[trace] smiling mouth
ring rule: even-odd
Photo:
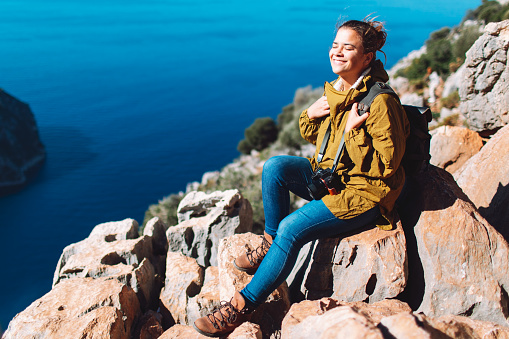
[[[332,62],[336,64],[341,64],[345,63],[345,61],[336,59],[332,59]]]

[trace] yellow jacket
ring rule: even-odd
[[[345,148],[336,170],[345,188],[336,195],[326,195],[322,200],[332,213],[339,218],[346,219],[352,218],[378,205],[383,217],[377,222],[377,226],[383,229],[392,229],[394,220],[393,215],[394,204],[403,187],[405,179],[404,169],[400,165],[405,149],[406,139],[409,134],[410,128],[405,112],[397,98],[389,94],[379,94],[370,106],[370,115],[363,125],[345,134]],[[346,91],[337,91],[331,83],[325,82],[325,92],[330,109],[330,115],[319,119],[309,119],[306,110],[301,113],[299,120],[300,131],[303,138],[317,146],[314,157],[309,159],[315,170],[317,166],[317,157],[324,135],[331,120],[331,135],[322,162],[318,165],[322,168],[331,168],[346,124],[348,114],[352,107],[368,89],[366,83],[371,80],[387,82],[388,77],[381,62],[377,60],[371,71],[357,88]]]

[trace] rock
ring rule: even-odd
[[[161,312],[163,316],[163,324],[166,329],[174,323],[187,325],[191,323],[188,318],[187,311],[188,299],[194,297],[199,293],[203,285],[204,279],[204,269],[199,265],[195,259],[183,255],[179,253],[168,252],[166,264],[166,277],[163,289],[160,294],[160,302]]]
[[[67,246],[63,251],[56,268],[53,283],[53,287],[67,279],[92,277],[90,278],[112,277],[128,285],[137,293],[141,306],[144,310],[157,304],[157,298],[159,294],[158,281],[155,274],[162,272],[162,268],[154,267],[152,262],[158,263],[162,261],[153,253],[152,242],[152,237],[145,236],[134,239],[138,225],[135,220],[127,219],[123,221],[106,223],[98,225],[93,229],[89,237],[77,243]]]
[[[442,98],[448,97],[450,95],[459,90],[460,86],[463,81],[463,74],[466,67],[464,62],[464,64],[459,67],[457,71],[449,75],[444,83],[442,94]]]
[[[143,231],[143,235],[151,237],[152,241],[152,246],[155,254],[164,255],[168,252],[168,243],[165,231],[166,231],[167,227],[158,217],[154,217],[147,222]]]
[[[433,71],[429,76],[429,84],[428,82],[429,90],[428,88],[429,97],[428,102],[433,104],[436,100],[436,96],[435,92],[441,81],[440,77],[436,71]]]
[[[191,339],[195,339],[210,338],[200,334],[191,326],[181,325],[175,325],[162,334],[162,335],[159,339],[178,339],[182,338]],[[236,329],[234,331],[224,338],[247,339],[262,339],[262,334],[259,326],[253,323],[245,322]]]
[[[401,103],[407,105],[420,106],[424,106],[424,98],[416,93],[407,93],[405,94],[401,95],[400,99]]]
[[[200,187],[200,182],[194,181],[196,182],[191,182],[186,185],[186,189],[185,193],[187,194],[192,192],[194,191],[198,191]]]
[[[140,308],[137,296],[133,290],[115,279],[103,278],[96,279],[88,278],[67,280],[60,283],[44,296],[32,303],[29,307],[19,314],[11,321],[7,330],[2,338],[6,339],[41,338],[97,338],[104,337],[121,339],[130,337],[135,319],[139,316]]]
[[[447,118],[449,117],[456,116],[454,115],[458,116],[458,122],[462,121],[463,117],[461,116],[458,108],[454,108],[450,109],[445,107],[442,107],[440,110],[440,120],[442,121]]]
[[[509,209],[506,207],[509,206],[509,127],[506,126],[498,131],[486,144],[481,151],[468,160],[463,167],[454,173],[456,181],[463,191],[477,207],[481,215],[504,236],[506,240],[509,240]]]
[[[456,184],[452,176],[448,172],[431,165],[429,170],[413,179],[407,177],[407,188],[400,200],[398,209],[406,234],[409,263],[409,278],[405,292],[398,297],[409,303],[413,308],[431,317],[438,317],[444,315],[465,315],[477,320],[492,321],[507,327],[507,311],[509,283],[509,246],[502,236],[483,218]]]
[[[143,339],[154,339],[158,338],[163,334],[162,319],[161,315],[151,310],[150,310],[144,314],[138,322],[133,334],[132,338]]]
[[[383,338],[382,332],[377,327],[378,323],[384,318],[402,312],[410,313],[411,310],[409,306],[397,300],[386,300],[371,304],[366,304],[362,302],[347,303],[331,298],[321,298],[323,299],[312,301],[303,301],[297,304],[293,304],[283,321],[282,328],[282,338],[353,338]]]
[[[474,337],[483,338],[509,338],[509,328],[497,324],[489,321],[479,321],[473,320],[467,317],[448,315],[433,319],[428,319],[429,324],[430,323],[437,329],[453,338],[476,338]],[[463,335],[464,332],[467,335]]]
[[[187,314],[190,324],[194,323],[194,321],[200,317],[204,316],[213,312],[214,309],[220,306],[220,297],[219,288],[220,284],[219,279],[219,272],[218,268],[214,266],[210,266],[205,271],[205,276],[203,286],[197,295],[188,299],[187,306]]]
[[[305,275],[301,292],[309,299],[315,299],[331,296],[338,299],[348,301],[364,301],[375,302],[388,298],[395,297],[405,289],[407,278],[407,264],[405,236],[400,221],[396,229],[391,231],[384,231],[373,226],[362,232],[337,238],[330,238],[320,239],[313,255],[309,270]]]
[[[366,338],[375,339],[383,339],[383,334],[377,327],[370,323],[368,319],[351,308],[347,306],[340,306],[329,311],[317,317],[309,317],[305,319],[298,325],[293,328],[291,332],[282,336],[282,338],[332,338],[344,338],[361,339]]]
[[[473,45],[466,54],[465,69],[463,73],[463,79],[459,91],[461,101],[460,110],[467,120],[470,129],[483,134],[490,134],[495,130],[509,123],[509,90],[508,86],[509,72],[509,67],[507,63],[507,57],[509,46],[509,20],[496,23],[489,23],[485,28],[485,32]]]
[[[262,339],[263,335],[260,327],[258,324],[254,324],[249,322],[246,322],[234,330],[231,334],[228,335],[228,338],[243,339]]]
[[[430,163],[438,167],[446,169],[448,172],[453,173],[462,166],[464,163],[481,149],[483,145],[482,139],[479,134],[463,127],[449,126],[442,126],[431,131],[432,138],[430,145],[430,150],[431,158]]]
[[[29,106],[0,89],[0,125],[2,129],[0,136],[0,196],[15,192],[25,185],[30,178],[35,174],[45,161],[46,156],[46,152],[40,139],[34,116]]]
[[[89,238],[97,238],[95,237],[103,238],[107,242],[112,242],[118,240],[135,239],[139,237],[138,232],[138,223],[133,219],[126,219],[122,221],[102,223],[94,227],[89,236]]]
[[[408,79],[404,77],[398,76],[399,77],[392,78],[389,80],[389,84],[399,95],[403,95],[407,93],[410,89],[410,83]]]
[[[205,339],[210,337],[208,337],[200,334],[191,326],[186,325],[176,324],[164,332],[158,339],[179,339],[183,338],[190,339]]]
[[[433,318],[417,313],[413,313],[409,305],[397,300],[385,300],[371,304],[360,302],[348,303],[329,298],[313,301],[305,301],[292,305],[282,324],[282,338],[394,338],[506,338],[509,333],[509,328],[490,322],[476,321],[466,317],[456,316],[446,316],[438,318]]]
[[[501,326],[491,322],[475,321],[466,317],[454,316],[446,316],[438,318],[431,318],[421,314],[400,313],[383,319],[378,327],[381,328],[384,334],[388,335],[394,338],[463,338],[467,339],[472,338],[507,338],[509,335],[509,328]]]
[[[222,238],[238,233],[252,231],[252,209],[250,203],[242,197],[238,190],[228,190],[223,192],[218,191],[210,194],[202,192],[191,192],[179,203],[178,214],[179,225],[168,228],[167,233],[169,248],[172,252],[180,252],[187,256],[197,259],[198,263],[204,267],[217,266],[217,250],[219,242]]]
[[[208,185],[215,186],[220,176],[220,172],[218,171],[213,171],[209,172],[205,172],[202,176],[201,186],[207,187]]]
[[[222,239],[219,245],[218,261],[220,288],[220,300],[229,300],[233,297],[235,290],[241,291],[251,280],[252,276],[238,270],[233,265],[233,260],[242,254],[248,249],[253,249],[261,244],[261,237],[249,232],[244,234],[238,234]],[[286,282],[281,285],[268,297],[266,301],[255,310],[252,315],[251,322],[259,324],[262,330],[265,335],[272,335],[279,330],[283,318],[290,306],[288,288]]]

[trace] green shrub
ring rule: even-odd
[[[397,76],[402,76],[407,78],[410,80],[416,80],[423,79],[427,73],[427,69],[430,64],[426,54],[425,54],[420,57],[412,60],[411,65],[404,69],[398,71]]]
[[[283,107],[283,108],[282,112],[278,115],[277,120],[278,129],[281,130],[283,129],[285,125],[292,122],[294,119],[294,114],[295,106],[293,103]]]
[[[411,65],[404,69],[398,71],[397,75],[405,77],[411,80],[419,80],[425,77],[429,68],[443,76],[450,72],[449,65],[454,60],[452,50],[452,46],[449,40],[450,28],[445,27],[437,31],[431,33],[430,37],[426,42],[426,53],[420,57],[413,60],[412,61]]]
[[[451,109],[457,107],[458,107],[460,99],[458,91],[455,91],[448,96],[441,99],[442,106]]]
[[[490,22],[498,22],[504,20],[509,19],[509,4],[502,5],[497,1],[491,1],[483,0],[482,4],[474,10],[468,11],[465,17],[465,20],[483,20],[486,24]]]
[[[471,47],[481,34],[477,25],[465,27],[461,30],[458,38],[455,42],[453,46],[453,56],[460,59],[462,63],[465,59],[465,54]]]
[[[296,118],[292,123],[285,125],[278,138],[279,143],[283,146],[291,148],[300,149],[301,146],[307,143],[307,141],[303,139],[300,133],[299,124],[298,120]]]
[[[150,205],[148,209],[145,213],[143,224],[141,228],[141,233],[147,222],[154,217],[158,217],[165,223],[169,226],[178,225],[177,211],[179,203],[183,199],[183,195],[175,194],[166,197],[161,200],[156,204]]]
[[[269,117],[264,118],[257,118],[252,125],[248,127],[245,131],[245,139],[240,142],[237,147],[240,152],[245,154],[249,154],[253,149],[259,151],[263,150],[276,140],[278,135],[278,129],[273,119]]]
[[[445,27],[441,29],[432,33],[429,38],[426,42],[426,57],[429,63],[429,67],[434,71],[441,75],[445,75],[449,73],[449,65],[453,60],[452,45],[449,39],[450,28]]]

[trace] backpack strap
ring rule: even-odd
[[[360,100],[358,108],[359,112],[359,116],[369,111],[369,109],[374,100],[379,94],[383,94],[385,93],[393,95],[396,97],[398,97],[394,90],[390,86],[383,82],[376,82],[371,85],[368,92],[366,96]]]

